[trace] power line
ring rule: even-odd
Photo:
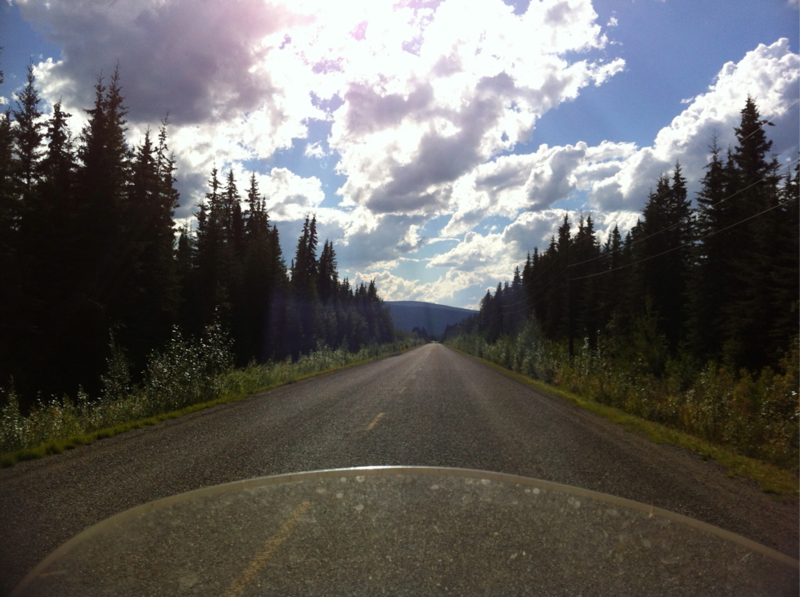
[[[568,282],[599,276],[626,268],[631,266],[689,246],[763,214],[788,203],[786,201],[722,229],[713,232],[692,241],[664,251],[655,255],[609,270],[576,278],[569,278]],[[606,258],[610,253],[604,253],[589,259],[568,265],[560,272],[545,286],[537,290],[544,293],[559,277],[569,269],[581,265]],[[685,222],[678,222],[647,236],[635,239],[627,245],[616,250],[618,252],[625,248],[629,248],[653,237],[685,224]],[[708,206],[715,207],[770,179],[774,174],[761,179]],[[529,299],[527,297],[508,305],[501,305],[501,312],[505,315],[510,315],[522,312],[523,309],[508,310],[509,308],[518,306],[528,303]],[[539,273],[531,282],[532,285],[552,270],[559,263],[554,260],[544,271]],[[740,144],[772,122],[777,116],[770,120],[762,121],[761,126],[740,140]],[[572,249],[579,243],[589,239],[596,239],[592,234],[575,241],[568,249]],[[798,158],[778,168],[775,173],[792,166],[800,161]],[[654,196],[651,200],[662,199],[674,190],[670,188],[659,195]],[[787,106],[787,111],[800,101],[799,99]],[[546,255],[549,250],[545,250],[541,255]]]
[[[696,242],[701,241],[723,232],[778,208],[786,205],[798,199],[795,197],[777,204],[758,213],[741,220],[723,228],[709,233],[699,238],[661,252],[609,270],[574,278],[568,278],[567,283],[595,277],[618,271],[650,260],[681,249],[689,247]],[[536,290],[539,292],[543,292],[549,288],[553,283],[557,281],[559,276],[566,272],[571,266],[567,266],[545,286]],[[521,301],[507,305],[501,305],[501,309],[512,307],[526,303],[528,299],[526,298]],[[504,311],[504,314],[512,314],[522,312],[522,310],[517,310],[513,311]]]
[[[761,126],[753,131],[749,134],[740,140],[740,143],[744,141],[756,133],[764,128],[767,124],[774,126],[773,120],[779,116],[775,116],[770,120],[766,120],[762,121]],[[800,102],[800,98],[789,105],[784,112],[786,112],[796,104]]]
[[[690,242],[666,250],[659,253],[630,263],[610,270],[584,276],[569,279],[570,282],[595,277],[606,274],[626,268],[672,252],[689,246],[695,242],[704,240],[716,234],[723,232],[775,209],[786,205],[792,201],[797,200],[796,197],[777,204],[760,212],[721,229],[712,232]]]
[[[759,184],[768,180],[772,176],[767,176],[746,187],[737,191],[729,196],[724,198],[713,204],[708,207],[715,207],[727,201]],[[683,222],[678,222],[644,237],[638,238],[632,241],[628,246],[631,247],[664,232],[671,230],[685,223]],[[570,268],[597,260],[606,257],[608,253],[603,254],[568,266]],[[792,165],[800,161],[800,157],[777,169],[776,172],[792,166]],[[657,195],[656,199],[661,197]]]

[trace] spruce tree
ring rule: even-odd
[[[731,231],[729,244],[736,267],[732,286],[729,290],[731,299],[722,309],[725,317],[723,357],[733,367],[761,368],[773,361],[775,349],[764,330],[773,328],[775,315],[770,308],[774,287],[772,271],[774,245],[780,235],[776,233],[781,224],[776,221],[780,210],[763,213],[779,203],[779,183],[777,160],[768,156],[773,143],[767,139],[762,120],[754,100],[749,96],[741,113],[741,125],[735,129],[737,141],[732,153],[732,165],[735,170],[730,176],[729,195],[735,195],[731,209],[736,225]]]
[[[68,289],[67,309],[53,341],[64,354],[62,379],[52,382],[61,391],[75,392],[80,384],[91,393],[97,391],[100,372],[105,371],[109,334],[111,326],[121,324],[120,297],[128,271],[126,259],[130,248],[126,243],[124,213],[131,155],[125,139],[126,115],[118,68],[113,74],[107,87],[100,77],[95,86],[95,106],[87,111],[89,119],[81,134],[78,152],[79,163],[75,176],[73,208],[74,212],[72,277]],[[75,338],[82,338],[81,351],[68,349]]]
[[[208,185],[210,190],[205,194],[205,200],[196,216],[198,223],[196,245],[199,319],[195,334],[214,321],[216,313],[228,325],[231,307],[228,280],[228,256],[225,200],[222,191],[217,168],[213,166]]]
[[[594,277],[600,270],[600,247],[594,231],[594,223],[590,215],[584,221],[581,215],[578,233],[575,239],[573,250],[573,264],[568,273],[569,277],[573,280],[572,285],[575,325],[575,332],[578,338],[587,340],[590,348],[594,349],[597,344],[600,321],[598,278]]]
[[[660,177],[655,191],[651,193],[649,200],[643,211],[644,219],[641,226],[642,240],[638,258],[642,262],[640,268],[644,286],[644,294],[652,299],[652,313],[659,323],[659,329],[666,337],[671,350],[675,351],[683,335],[686,313],[685,304],[690,263],[691,220],[692,213],[680,164],[676,164],[671,182],[665,174]]]
[[[179,200],[174,177],[175,166],[167,145],[166,118],[160,127],[157,147],[153,146],[148,129],[142,144],[137,150],[132,164],[125,216],[128,251],[127,258],[129,273],[126,281],[124,327],[117,337],[127,349],[137,370],[143,368],[147,355],[154,349],[168,341],[172,326],[175,322],[178,302],[178,290],[173,252],[174,234],[173,216]]]
[[[44,135],[42,131],[46,125],[42,120],[43,113],[39,108],[40,98],[34,84],[35,80],[32,63],[27,66],[27,82],[21,93],[17,96],[16,109],[11,112],[16,125],[13,130],[14,138],[14,148],[17,159],[16,175],[19,181],[18,185],[23,195],[23,200],[34,192],[40,173],[39,165],[42,154],[42,143]]]
[[[720,158],[720,150],[714,137],[711,147],[711,158],[706,167],[706,173],[701,182],[701,189],[697,197],[698,207],[695,220],[695,243],[693,253],[693,268],[691,272],[689,287],[690,314],[689,319],[689,340],[693,355],[702,362],[708,359],[720,359],[722,344],[721,332],[724,322],[723,315],[724,307],[731,297],[730,292],[733,287],[735,265],[731,258],[730,233],[722,231],[734,222],[731,213],[733,202],[727,199],[728,188],[725,165]]]
[[[19,214],[19,203],[16,190],[14,153],[14,139],[11,123],[11,112],[7,111],[0,115],[0,280],[2,280],[3,292],[0,292],[0,384],[5,385],[15,373],[14,367],[16,351],[14,339],[18,334],[18,318],[13,312],[20,303],[20,291],[18,279],[19,272],[16,256],[18,248],[17,234]],[[0,83],[3,83],[3,74],[0,70]]]

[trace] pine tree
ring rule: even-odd
[[[598,279],[594,275],[598,273],[601,264],[600,257],[600,248],[596,237],[592,217],[588,216],[585,221],[581,218],[573,249],[573,262],[568,274],[570,278],[578,278],[571,281],[573,297],[575,325],[575,332],[578,338],[587,340],[591,349],[596,348],[600,323]]]
[[[689,319],[689,341],[694,355],[702,362],[710,358],[717,359],[721,356],[724,305],[730,298],[729,292],[733,285],[735,264],[731,260],[730,233],[718,233],[734,222],[731,215],[732,201],[726,200],[729,187],[727,181],[725,164],[720,160],[720,150],[714,137],[711,147],[711,155],[697,200],[698,208],[695,220],[695,236],[697,240],[694,247],[693,264],[689,286],[689,297],[691,312]]]
[[[208,185],[210,190],[206,193],[204,202],[196,215],[198,222],[196,245],[199,320],[195,334],[214,320],[217,313],[228,326],[231,307],[228,283],[228,249],[226,245],[226,219],[224,199],[218,176],[218,169],[213,167]]]
[[[128,251],[129,274],[126,281],[124,322],[126,327],[118,334],[118,339],[126,348],[137,370],[143,368],[147,355],[154,349],[167,342],[176,317],[178,302],[178,290],[173,252],[175,230],[173,223],[174,210],[178,207],[179,196],[175,188],[174,163],[167,145],[167,118],[160,127],[157,147],[153,147],[148,129],[142,144],[137,150],[132,164],[125,216]]]
[[[14,311],[20,303],[19,273],[17,260],[18,240],[17,234],[19,214],[19,206],[14,175],[15,163],[13,158],[14,138],[11,123],[11,114],[9,110],[4,114],[0,114],[0,279],[3,290],[0,294],[0,384],[6,384],[10,377],[15,374],[13,365],[17,351],[13,340],[18,334],[18,319]],[[0,84],[4,80],[2,71],[0,71]]]
[[[27,69],[27,82],[22,92],[18,95],[16,103],[17,107],[11,112],[16,125],[14,129],[15,153],[17,157],[17,174],[20,189],[24,195],[32,194],[38,181],[40,169],[39,164],[42,154],[43,129],[46,125],[41,119],[43,115],[38,106],[40,99],[37,90],[34,85],[35,79],[32,62]]]
[[[652,310],[659,323],[659,329],[666,337],[671,350],[676,350],[683,333],[686,313],[685,304],[690,263],[691,220],[692,214],[680,165],[676,163],[672,181],[664,174],[660,177],[655,191],[651,193],[649,200],[643,211],[642,233],[643,237],[639,258],[642,262],[640,269],[643,277],[644,295],[652,298]]]
[[[97,390],[99,376],[106,366],[109,329],[120,322],[119,302],[125,279],[128,275],[126,258],[130,249],[126,244],[124,215],[131,154],[125,139],[126,126],[124,101],[122,96],[119,70],[115,69],[107,87],[100,77],[95,87],[95,106],[87,111],[89,119],[82,132],[78,151],[79,165],[75,176],[74,197],[73,277],[68,289],[68,309],[53,342],[66,353],[63,363],[63,380],[52,382],[61,391],[74,392],[79,384],[90,392]],[[68,350],[68,345],[80,336],[82,340],[82,351]]]
[[[728,238],[736,268],[732,287],[728,288],[732,298],[724,307],[725,331],[724,360],[732,366],[758,369],[774,361],[775,349],[764,329],[773,329],[775,313],[769,308],[774,290],[772,271],[772,255],[780,223],[776,222],[780,209],[761,214],[779,203],[779,180],[777,159],[767,157],[772,145],[766,136],[757,106],[749,96],[742,111],[741,125],[735,129],[738,142],[732,153],[732,165],[736,168],[730,177],[732,184],[728,194],[736,196],[731,208],[737,224]]]

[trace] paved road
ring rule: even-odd
[[[373,465],[418,465],[472,468],[533,477],[602,492],[650,504],[714,524],[796,557],[798,549],[798,504],[777,503],[747,480],[729,478],[721,467],[673,446],[657,445],[557,398],[547,396],[441,345],[428,345],[404,354],[277,389],[234,404],[222,406],[142,430],[138,430],[42,460],[23,463],[0,472],[0,591],[7,594],[26,572],[53,549],[88,526],[131,507],[182,492],[241,479],[306,470]]]

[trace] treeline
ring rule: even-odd
[[[575,235],[568,215],[545,250],[533,249],[522,269],[516,268],[511,283],[500,284],[483,298],[478,316],[446,331],[448,338],[461,333],[479,333],[489,344],[518,332],[533,317],[548,340],[567,343],[569,355],[575,354],[575,343],[593,350],[600,346],[640,363],[649,374],[661,376],[668,361],[679,359],[698,370],[710,360],[725,365],[729,370],[773,368],[795,345],[798,337],[799,211],[800,166],[782,173],[764,129],[768,123],[761,118],[753,98],[748,98],[735,132],[737,144],[723,153],[714,138],[694,209],[691,204],[680,164],[669,174],[660,176],[636,225],[623,237],[616,225],[603,245],[599,242],[591,217],[580,217]]]
[[[151,353],[168,343],[177,324],[184,334],[200,337],[206,327],[216,322],[229,331],[238,364],[299,356],[321,343],[354,351],[368,343],[392,341],[394,333],[390,317],[373,283],[354,287],[338,278],[334,246],[327,241],[318,257],[316,219],[307,217],[292,265],[287,269],[280,247],[277,227],[271,221],[253,175],[243,205],[232,171],[222,183],[216,168],[212,171],[205,202],[199,208],[196,234],[184,228],[176,244],[173,217],[179,198],[175,185],[175,155],[169,151],[166,118],[154,136],[148,129],[140,146],[127,143],[126,111],[118,69],[108,80],[97,79],[94,106],[86,111],[88,120],[77,140],[69,134],[69,116],[58,101],[48,116],[42,112],[31,66],[25,87],[0,123],[0,386],[13,389],[25,407],[37,398],[85,391],[95,395],[112,356],[118,365],[122,354],[134,377],[142,371]]]

